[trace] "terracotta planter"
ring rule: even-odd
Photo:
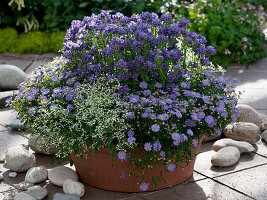
[[[128,176],[124,179],[121,178],[122,172],[123,171],[127,173],[128,169],[130,171],[134,168],[129,168],[125,162],[121,162],[117,157],[112,165],[111,160],[111,155],[106,148],[101,150],[94,153],[95,154],[90,153],[85,157],[80,158],[71,153],[71,158],[73,159],[76,170],[82,181],[85,183],[95,187],[107,190],[121,192],[140,192],[140,189],[138,183],[144,182],[143,180],[133,177],[128,177]],[[161,189],[173,186],[181,183],[188,179],[192,175],[195,161],[195,159],[192,159],[188,166],[183,165],[184,169],[178,167],[172,172],[167,177],[168,183],[161,182],[157,187],[153,189],[149,188],[149,192],[150,191]],[[146,178],[145,182],[152,183],[152,179],[151,176],[160,175],[162,170],[164,176],[165,174],[165,169],[158,167],[160,168],[156,168],[145,170]],[[192,149],[193,153],[197,153],[200,147],[200,144],[197,149]]]

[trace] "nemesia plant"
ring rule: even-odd
[[[195,155],[191,150],[197,147],[202,136],[214,133],[220,135],[223,126],[236,120],[233,114],[238,114],[236,107],[238,96],[235,92],[236,79],[229,79],[219,76],[223,71],[219,68],[215,68],[206,55],[213,55],[217,52],[212,46],[206,46],[207,39],[203,36],[188,30],[189,22],[186,18],[174,23],[171,15],[165,14],[159,17],[154,13],[145,12],[141,14],[127,17],[119,13],[113,15],[103,10],[99,15],[93,15],[85,18],[81,21],[73,21],[66,34],[62,57],[58,58],[44,66],[37,69],[34,79],[20,84],[19,94],[9,99],[7,103],[17,111],[20,119],[35,134],[41,134],[45,143],[58,145],[61,149],[57,156],[67,157],[70,152],[83,156],[89,150],[95,151],[102,147],[108,147],[112,155],[112,160],[118,159],[140,170],[162,166],[168,174],[184,163],[188,164]],[[146,183],[145,175],[133,172],[128,174],[122,171],[122,178],[129,176],[135,176],[143,178],[144,182],[140,182],[140,190],[144,191],[154,187],[167,177],[154,177],[152,183]]]

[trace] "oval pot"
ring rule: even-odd
[[[177,168],[166,176],[165,169],[162,167],[156,167],[151,169],[147,169],[144,173],[146,174],[146,179],[145,181],[140,178],[126,176],[126,178],[121,178],[123,170],[127,175],[129,171],[130,172],[137,170],[128,166],[127,163],[121,161],[116,157],[113,163],[111,163],[111,155],[108,150],[103,148],[98,151],[94,153],[89,152],[86,156],[82,157],[75,156],[72,152],[70,155],[74,163],[77,172],[83,182],[89,185],[106,190],[112,191],[123,192],[140,192],[140,183],[144,182],[148,183],[152,183],[152,176],[163,174],[163,177],[167,177],[166,183],[162,182],[154,188],[149,187],[149,191],[157,190],[173,186],[181,183],[188,179],[192,175],[194,167],[195,159],[194,157],[188,165],[182,163],[183,168],[177,166]],[[197,153],[200,147],[200,143],[198,147],[192,150],[192,153]]]

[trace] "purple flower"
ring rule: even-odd
[[[119,151],[117,155],[118,155],[118,159],[123,160],[126,158],[126,153],[123,151]]]
[[[158,124],[154,124],[151,126],[151,130],[154,132],[158,132],[160,130],[160,126]]]
[[[213,127],[215,123],[215,121],[213,117],[213,116],[210,115],[205,117],[205,121],[208,125],[209,127]]]
[[[35,115],[37,108],[38,107],[30,107],[28,110],[29,115]]]
[[[162,88],[162,84],[161,83],[157,83],[156,82],[155,87],[159,89]]]
[[[190,129],[188,129],[187,132],[188,135],[193,136],[194,134],[192,130]]]
[[[70,85],[72,85],[74,82],[75,81],[74,78],[71,78],[67,80],[67,83]]]
[[[67,107],[68,110],[71,111],[75,108],[74,107],[73,104],[68,104]]]
[[[135,143],[136,139],[137,138],[130,136],[132,137],[129,137],[127,141],[128,141],[129,144],[131,144]]]
[[[148,190],[148,186],[146,182],[145,184],[144,182],[140,184],[140,190],[143,191],[147,191]]]
[[[185,134],[181,134],[180,137],[180,141],[183,142],[188,140],[187,136]]]
[[[126,174],[123,170],[122,173],[121,178],[124,179],[126,178]]]
[[[159,155],[162,157],[165,157],[165,151],[160,151]]]
[[[53,103],[50,107],[51,110],[55,111],[56,110],[58,106],[54,104]]]
[[[180,139],[180,135],[178,133],[174,132],[175,133],[171,133],[173,134],[171,135],[173,140],[178,141]]]
[[[129,137],[133,137],[134,135],[134,131],[131,130],[127,132],[128,136]]]
[[[146,112],[142,114],[141,116],[142,118],[146,118],[150,115]]]
[[[176,166],[174,163],[169,163],[168,166],[168,170],[171,172],[175,170]]]
[[[126,115],[127,118],[132,119],[134,118],[134,113],[132,112],[127,112]]]
[[[201,119],[205,118],[205,113],[203,112],[199,112],[198,114],[198,118]]]
[[[215,129],[216,134],[219,136],[221,135],[221,130],[219,129]]]
[[[132,95],[134,96],[130,96],[130,102],[135,103],[136,103],[140,100],[139,99],[138,95]]]
[[[179,145],[181,141],[180,140],[177,140],[173,141],[173,143],[176,147],[177,146]]]
[[[155,141],[153,144],[153,150],[156,151],[160,151],[162,146],[161,145],[159,141]]]
[[[148,96],[151,95],[151,91],[149,90],[144,90],[143,93],[144,96]]]
[[[52,94],[53,92],[52,96],[55,97],[59,97],[61,94],[61,90],[62,92],[61,88],[55,88],[54,90],[53,88]]]
[[[194,146],[195,147],[199,146],[198,145],[198,140],[194,139],[192,142],[192,143]]]
[[[147,151],[151,151],[152,147],[151,143],[145,143],[144,145],[144,149]]]
[[[31,94],[30,93],[27,97],[27,100],[30,101],[34,100],[36,98]]]
[[[150,119],[156,119],[156,115],[154,113],[150,113],[149,116]]]
[[[139,86],[143,89],[147,88],[147,83],[145,82],[141,82]]]
[[[73,99],[74,97],[72,95],[68,95],[64,98],[68,101],[74,100]]]

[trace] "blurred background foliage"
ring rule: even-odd
[[[261,0],[194,0],[196,1],[167,0],[70,0],[0,0],[0,42],[0,52],[34,53],[51,52],[57,52],[62,46],[65,31],[69,28],[71,21],[75,19],[82,20],[84,16],[90,15],[93,13],[98,14],[103,10],[107,10],[113,13],[120,12],[127,16],[145,11],[154,12],[158,14],[167,13],[171,13],[176,21],[184,17],[191,21],[190,29],[207,37],[209,44],[213,46],[217,49],[217,55],[212,58],[212,62],[225,66],[232,62],[235,62],[247,65],[266,55],[266,51],[262,49],[265,39],[262,32],[265,27],[266,30],[266,15],[267,1]]]

